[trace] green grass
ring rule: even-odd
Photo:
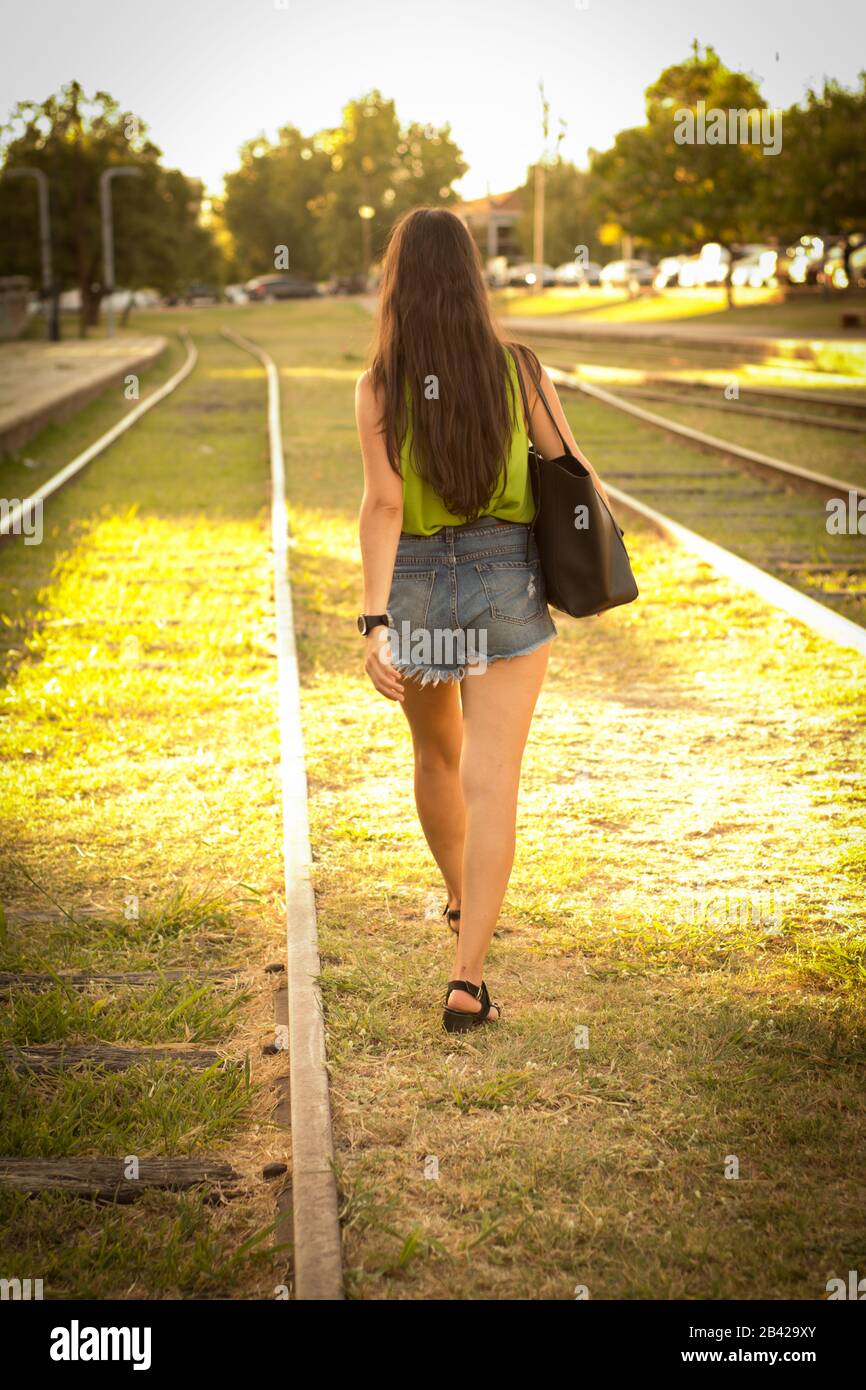
[[[35,1199],[0,1191],[0,1221],[8,1234],[3,1254],[7,1277],[28,1278],[38,1268],[46,1299],[232,1299],[242,1287],[253,1297],[271,1300],[275,1295],[271,1230],[266,1226],[249,1234],[247,1215],[237,1202],[214,1208],[195,1193],[147,1193],[136,1203],[111,1207],[82,1202],[67,1196],[41,1196]]]
[[[747,465],[687,443],[574,392],[562,392],[573,429],[605,477],[629,493],[858,622],[866,622],[866,573],[847,574],[848,568],[866,566],[866,538],[827,534],[826,495],[750,474]],[[754,362],[731,357],[727,368],[683,347],[668,351],[636,344],[616,353],[593,344],[577,362],[575,349],[542,341],[534,340],[544,362],[572,371],[657,415],[854,485],[866,485],[863,433],[830,432],[797,423],[736,414],[732,406],[707,411],[688,401],[642,399],[640,384],[644,373],[702,375],[714,389],[702,392],[698,398],[722,404],[724,387],[732,381],[838,394],[839,408],[741,395],[750,405],[851,419],[842,403],[848,392],[862,400],[862,384],[858,378],[838,376],[828,385],[818,373],[777,360]],[[665,385],[665,393],[679,388]]]
[[[248,917],[263,896],[244,885],[234,885],[225,893],[214,893],[208,881],[200,879],[194,889],[187,880],[176,886],[169,896],[138,904],[138,916],[126,917],[126,895],[102,910],[76,913],[75,905],[40,893],[30,901],[54,903],[41,918],[37,906],[18,909],[27,916],[26,932],[18,929],[16,921],[8,922],[0,937],[0,970],[24,972],[103,970],[134,972],[187,965],[192,971],[200,961],[210,968],[235,962],[238,940],[245,941],[249,935]],[[38,891],[42,887],[19,860],[12,859],[9,869],[18,873],[19,881]]]
[[[49,426],[15,450],[0,456],[0,487],[5,497],[22,497],[41,485],[59,468],[76,456],[138,405],[140,401],[126,400],[122,383],[110,388],[65,422]],[[154,331],[166,337],[166,347],[157,362],[141,375],[141,400],[164,383],[184,363],[186,352],[172,325],[166,325]],[[57,510],[54,502],[51,513]]]
[[[597,468],[611,483],[709,539],[733,551],[830,606],[855,622],[866,623],[866,570],[846,579],[846,568],[866,565],[866,537],[859,535],[829,535],[825,497],[819,492],[797,491],[778,482],[750,474],[745,466],[678,439],[669,439],[663,431],[588,399],[564,394],[566,411],[579,440],[592,440],[590,454]],[[777,422],[723,417],[719,436],[806,466],[812,463],[802,428]],[[821,466],[846,478],[846,469],[864,478],[862,460],[857,468],[856,450],[846,443],[835,451],[822,442]],[[709,425],[702,411],[652,402],[653,411],[707,431]],[[796,439],[800,446],[785,453],[785,446]]]
[[[569,339],[534,330],[525,337],[538,350],[543,359],[566,370],[582,372],[600,384],[638,383],[643,373],[671,375],[685,383],[693,377],[722,388],[737,380],[740,384],[818,392],[839,397],[840,408],[846,399],[866,400],[866,360],[840,360],[816,346],[814,353],[804,357],[764,348],[743,338],[734,346],[722,341],[712,344],[687,339],[629,338],[625,333],[614,341],[600,336]],[[803,409],[820,409],[810,404]]]
[[[105,985],[91,986],[86,993],[60,982],[39,992],[16,988],[7,1000],[0,1025],[0,1038],[5,1044],[27,1045],[56,1042],[73,1042],[96,1037],[105,1043],[124,1042],[155,1043],[166,1042],[211,1043],[230,1038],[237,1008],[250,996],[234,989],[223,998],[213,987],[194,980],[188,983],[170,982],[150,988],[115,988],[107,995]]]
[[[0,865],[0,970],[54,973],[58,981],[44,992],[13,988],[3,1014],[6,1043],[214,1044],[242,1065],[198,1074],[167,1063],[112,1076],[92,1067],[23,1081],[3,1073],[1,1151],[18,1155],[198,1154],[229,1159],[249,1181],[229,1218],[196,1198],[149,1195],[135,1213],[114,1213],[77,1199],[41,1196],[22,1206],[3,1196],[21,1223],[2,1238],[4,1268],[37,1253],[55,1288],[75,1296],[124,1297],[133,1286],[148,1296],[271,1297],[259,1256],[238,1259],[240,1249],[272,1223],[274,1193],[259,1179],[263,1162],[286,1159],[286,1137],[271,1126],[272,1093],[266,1083],[285,1063],[261,1057],[261,1044],[273,1038],[273,1006],[261,967],[283,955],[282,882],[264,379],[257,365],[198,318],[200,364],[190,379],[46,505],[42,545],[4,544],[0,557],[0,708],[2,840],[11,850]],[[41,466],[25,472],[20,457],[5,460],[0,482],[14,496],[78,452],[129,408],[113,389],[64,426],[48,429],[23,451]],[[63,972],[157,970],[182,966],[188,978],[134,989],[103,984],[75,991],[58,978]],[[183,351],[177,342],[141,384],[143,396],[179,364]],[[237,968],[234,984],[203,978],[216,965]]]
[[[4,1066],[0,1075],[0,1111],[5,1157],[143,1156],[189,1156],[208,1151],[207,1146],[222,1145],[237,1132],[249,1109],[249,1086],[242,1068],[187,1073],[180,1087],[175,1069],[166,1063],[158,1062],[129,1069],[123,1073],[100,1073],[89,1067],[56,1076],[19,1076]]]
[[[492,296],[494,307],[507,326],[509,317],[548,320],[559,329],[566,327],[577,343],[596,361],[599,342],[603,350],[604,336],[593,332],[596,322],[616,330],[608,339],[632,352],[641,339],[629,338],[629,327],[656,329],[668,352],[699,351],[718,362],[731,357],[731,347],[724,340],[726,334],[739,340],[739,352],[749,352],[750,339],[775,338],[781,358],[828,376],[839,372],[866,381],[866,341],[862,327],[853,331],[841,327],[842,313],[854,311],[866,320],[866,294],[858,291],[825,299],[816,294],[793,294],[786,298],[781,291],[737,290],[735,307],[729,308],[722,290],[644,292],[632,300],[624,292],[595,289],[579,292],[557,289],[537,295],[518,290],[496,291]],[[692,326],[702,335],[700,345],[689,339]],[[714,340],[711,332],[718,330],[720,337]]]
[[[740,413],[724,403],[724,396],[719,392],[701,394],[719,408],[708,410],[688,400],[643,400],[638,392],[626,398],[653,413],[678,423],[813,471],[822,472],[854,486],[866,487],[866,414],[860,418],[862,427],[857,433],[820,429],[820,422],[813,425]],[[795,411],[810,414],[819,422],[823,417],[823,407],[748,396],[742,398],[749,406],[786,412]]]

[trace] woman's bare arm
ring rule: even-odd
[[[359,529],[364,581],[363,609],[365,613],[384,613],[387,607],[403,516],[403,481],[391,468],[380,426],[381,413],[367,372],[358,379],[355,398],[356,418],[364,470],[364,493],[360,511]],[[365,639],[365,668],[376,689],[391,699],[403,700],[402,677],[389,661],[388,629],[379,625]]]

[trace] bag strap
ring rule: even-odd
[[[547,400],[540,377],[536,378],[532,365],[529,362],[529,372],[537,393],[541,400],[550,420],[558,434],[566,455],[573,457],[571,449],[563,434]],[[515,362],[526,423],[527,431],[531,436],[531,418],[518,355],[513,349],[509,349]]]
[[[559,436],[568,457],[574,457],[551,410],[541,385],[540,379],[536,379],[535,374],[530,364],[530,374],[547,413]],[[535,524],[540,506],[542,471],[539,465],[539,457],[533,444],[532,451],[535,456],[535,465],[534,470],[537,488],[537,505],[536,516],[530,526],[527,538],[527,561],[529,557],[530,540],[535,528]],[[514,349],[508,348],[515,362],[527,428],[527,432],[531,435],[530,427],[531,419],[518,356]],[[603,498],[599,498],[608,513],[621,539],[626,534],[613,516]]]
[[[531,420],[527,397],[517,354],[513,349],[509,348],[508,350],[515,364],[519,388],[522,401],[524,420],[528,435],[531,435]]]
[[[534,479],[533,494],[535,502],[535,514],[527,529],[526,544],[526,563],[530,560],[531,544],[535,530],[536,522],[541,505],[542,474],[540,457],[531,441],[531,416],[519,360],[516,352],[509,348],[508,350],[514,361],[517,374],[527,434],[530,444],[528,459],[531,479]]]

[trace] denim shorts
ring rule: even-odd
[[[558,635],[549,613],[536,542],[532,538],[527,559],[527,526],[484,516],[473,523],[443,528],[429,537],[401,532],[388,607],[391,618],[389,638],[393,663],[409,677],[423,684],[461,680],[466,676],[483,673],[489,663],[532,652]]]

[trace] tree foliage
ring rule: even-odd
[[[782,244],[804,233],[835,233],[861,229],[866,223],[866,74],[861,74],[859,88],[852,90],[827,80],[821,92],[809,91],[804,102],[770,114],[753,78],[728,69],[710,46],[701,54],[696,43],[691,58],[666,69],[646,93],[646,124],[619,132],[611,150],[591,153],[591,173],[597,213],[657,252],[695,249],[702,243],[778,239]],[[761,110],[779,124],[779,153],[765,154],[761,143],[676,143],[675,134],[682,111],[696,112],[700,101],[707,111]]]
[[[229,235],[232,274],[241,280],[274,270],[276,246],[288,246],[290,268],[314,276],[318,274],[319,255],[313,206],[321,191],[329,167],[327,155],[293,126],[287,125],[280,130],[273,144],[261,136],[246,143],[242,149],[240,167],[225,178],[226,195],[220,210]]]
[[[779,228],[788,237],[809,233],[840,233],[866,229],[866,72],[860,74],[858,88],[850,90],[833,81],[826,81],[820,93],[810,89],[804,101],[786,110],[783,117],[783,144],[762,187],[760,213],[764,226]]]
[[[295,127],[284,127],[274,145],[261,138],[243,148],[241,168],[227,177],[223,215],[232,239],[234,261],[244,275],[273,270],[276,246],[288,246],[291,267],[318,276],[330,273],[349,274],[365,270],[365,247],[374,257],[381,253],[388,231],[402,212],[421,204],[446,204],[457,201],[451,186],[467,169],[447,127],[401,125],[393,102],[375,90],[345,105],[340,125],[305,138]],[[374,210],[365,233],[358,210],[363,207]]]
[[[103,91],[89,98],[75,81],[43,102],[20,102],[2,131],[4,172],[23,165],[43,170],[49,179],[54,278],[60,289],[79,287],[82,298],[82,328],[95,321],[104,287],[99,196],[100,174],[112,166],[135,166],[140,177],[113,180],[115,284],[132,287],[153,286],[168,293],[188,279],[215,275],[220,261],[211,233],[200,224],[202,187],[178,171],[160,166],[160,151],[149,138],[144,123]],[[28,179],[0,179],[0,264],[4,273],[28,275],[36,285],[41,279],[36,195]]]
[[[753,109],[763,106],[759,90],[750,77],[727,69],[711,47],[701,56],[696,48],[690,60],[667,68],[646,93],[646,125],[621,131],[609,151],[592,154],[591,167],[597,208],[604,219],[616,223],[641,242],[658,251],[681,251],[708,241],[748,240],[758,233],[756,195],[772,157],[763,155],[760,145],[740,143],[677,143],[676,135],[682,111],[695,111],[700,100],[708,110]]]

